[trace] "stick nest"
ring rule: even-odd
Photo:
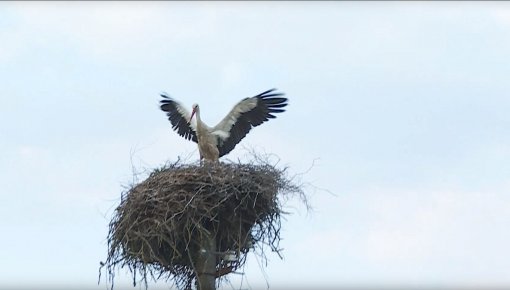
[[[135,286],[137,272],[147,287],[147,274],[156,280],[162,277],[173,281],[179,289],[190,289],[196,278],[195,260],[199,250],[199,242],[203,235],[215,236],[217,249],[216,278],[240,269],[245,263],[247,253],[252,249],[265,259],[264,248],[269,247],[272,251],[279,252],[281,217],[281,197],[289,193],[297,193],[304,198],[301,188],[286,177],[285,169],[281,170],[267,163],[259,164],[221,163],[200,165],[196,164],[182,164],[178,162],[159,169],[154,170],[146,180],[133,186],[122,194],[120,204],[116,209],[109,226],[108,241],[108,256],[105,263],[101,262],[101,267],[106,266],[112,288],[115,269],[127,266],[132,274]],[[225,253],[231,253],[230,258],[226,258]],[[234,253],[235,259],[231,258]]]

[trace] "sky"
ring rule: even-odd
[[[103,277],[98,286],[98,262],[106,260],[108,224],[125,186],[133,181],[133,172],[144,172],[182,156],[198,159],[197,145],[176,135],[159,106],[160,94],[166,92],[190,108],[193,103],[200,103],[202,119],[211,126],[218,122],[237,101],[276,87],[290,99],[286,113],[252,130],[227,157],[243,159],[247,148],[276,155],[280,164],[302,178],[313,210],[309,212],[295,199],[285,205],[290,212],[283,223],[282,258],[269,253],[267,267],[250,254],[242,276],[236,275],[220,289],[280,289],[294,287],[510,287],[510,85],[510,2],[192,2],[0,2],[0,10],[0,212],[0,287],[52,287],[106,289],[109,285]],[[116,275],[116,286],[132,290],[130,273],[124,268]],[[168,283],[149,283],[149,289],[169,289]]]

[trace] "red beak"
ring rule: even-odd
[[[196,108],[193,108],[191,116],[189,121],[190,123],[192,119],[195,114],[196,110]]]

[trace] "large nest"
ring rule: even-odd
[[[154,170],[146,180],[133,186],[124,193],[110,223],[108,238],[108,256],[105,263],[112,287],[115,269],[127,266],[133,275],[133,281],[135,285],[137,272],[147,287],[148,273],[155,280],[162,278],[172,280],[179,289],[190,289],[197,278],[195,260],[200,247],[200,242],[205,235],[214,237],[217,251],[216,268],[216,278],[237,270],[246,262],[246,254],[252,249],[265,258],[264,248],[268,247],[273,251],[278,252],[279,248],[282,207],[280,198],[288,193],[297,193],[304,198],[301,188],[286,177],[285,169],[279,169],[265,162],[253,164],[225,163],[199,165],[195,164],[182,164],[178,162],[159,169]]]

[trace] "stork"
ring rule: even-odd
[[[229,153],[248,133],[253,128],[275,117],[274,113],[280,113],[286,111],[283,109],[287,104],[287,98],[281,97],[285,94],[275,92],[276,89],[272,89],[252,97],[246,98],[237,103],[231,110],[216,126],[212,127],[207,126],[201,119],[200,114],[200,108],[198,104],[193,105],[191,114],[179,102],[164,94],[160,94],[163,98],[160,102],[160,109],[166,113],[172,125],[172,129],[187,140],[191,140],[198,143],[200,158],[202,160],[217,162],[219,158]],[[192,122],[194,116],[196,116],[196,122]]]

